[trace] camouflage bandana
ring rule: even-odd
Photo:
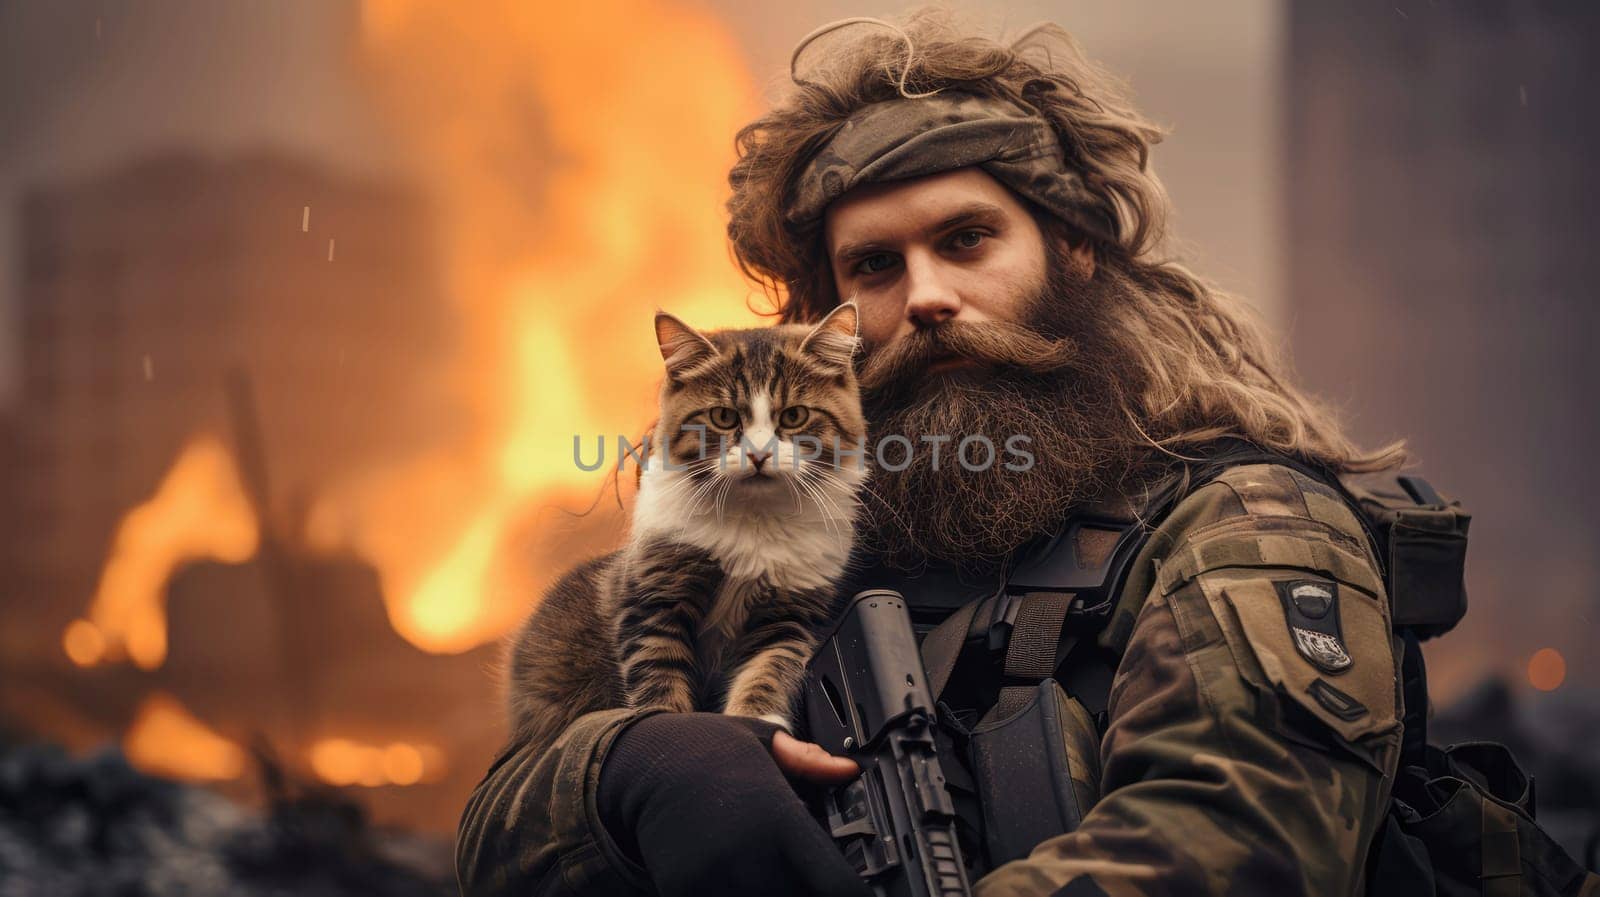
[[[1003,98],[947,91],[913,98],[899,98],[868,105],[853,115],[809,163],[800,178],[785,222],[796,232],[806,232],[820,222],[829,203],[859,185],[912,178],[975,166],[1079,230],[1105,242],[1116,242],[1115,218],[1108,204],[1089,190],[1080,172],[1068,166],[1053,127],[1035,112]]]

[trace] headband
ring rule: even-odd
[[[801,175],[785,220],[791,229],[803,232],[819,224],[828,205],[846,192],[865,184],[907,179],[975,166],[1079,230],[1107,243],[1116,241],[1115,217],[1109,204],[1088,189],[1080,172],[1068,166],[1054,128],[1035,112],[1003,98],[950,91],[898,98],[868,105],[850,117],[807,165]]]

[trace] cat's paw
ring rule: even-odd
[[[641,712],[657,712],[688,713],[695,712],[695,708],[691,702],[674,701],[664,699],[651,701],[629,702],[629,709]]]
[[[793,735],[794,731],[793,725],[783,714],[765,714],[759,718],[775,724],[784,729],[788,734]]]
[[[776,713],[768,713],[766,714],[753,715],[755,718],[772,723],[779,726],[788,734],[793,735],[794,731],[793,725],[785,715]],[[742,715],[751,715],[753,714],[739,714]]]

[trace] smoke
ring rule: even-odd
[[[142,0],[138,4],[101,0],[55,0],[45,3],[0,3],[0,408],[12,403],[16,388],[15,310],[20,294],[21,263],[16,226],[16,208],[28,188],[87,176],[126,159],[175,148],[222,153],[266,145],[291,150],[335,166],[370,170],[389,166],[380,129],[346,63],[357,22],[354,6],[318,0],[288,0],[261,4],[212,3],[201,0]]]

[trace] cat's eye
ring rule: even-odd
[[[779,421],[780,426],[787,428],[793,428],[801,426],[809,417],[809,409],[804,406],[795,405],[784,408],[780,414]]]
[[[735,409],[725,406],[716,406],[708,409],[708,418],[713,427],[724,430],[731,430],[737,428],[739,421],[739,415]]]

